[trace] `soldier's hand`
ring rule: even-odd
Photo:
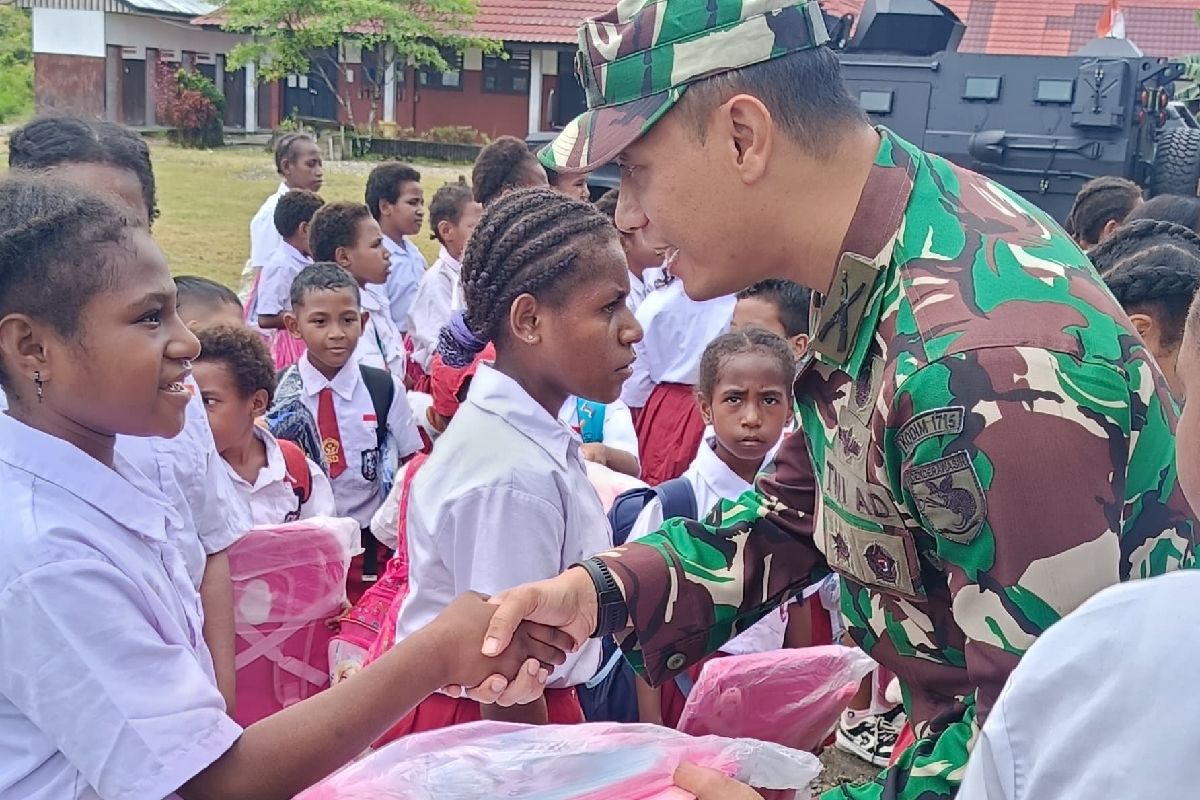
[[[575,567],[554,578],[524,585],[502,592],[489,601],[499,606],[492,618],[484,639],[482,650],[484,655],[495,656],[507,648],[522,621],[530,621],[557,628],[573,638],[576,650],[584,643],[595,629],[598,610],[598,599],[595,585],[585,569]]]
[[[746,785],[734,780],[715,770],[699,767],[689,763],[683,763],[676,771],[674,777],[675,785],[695,796],[697,800],[763,800],[763,796]]]

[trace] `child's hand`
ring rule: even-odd
[[[607,466],[607,447],[601,443],[592,443],[582,445],[581,450],[581,454],[584,460],[604,466]]]
[[[692,794],[699,800],[763,800],[763,796],[749,787],[732,779],[717,771],[699,767],[689,763],[682,763],[674,774],[674,781],[677,786]]]
[[[435,638],[435,656],[443,665],[446,685],[477,687],[493,675],[502,675],[511,682],[531,658],[547,670],[564,663],[567,653],[575,648],[573,638],[557,629],[530,623],[522,623],[508,648],[495,657],[482,656],[478,643],[482,641],[497,606],[488,603],[483,595],[469,592],[459,597],[430,624],[429,631]]]

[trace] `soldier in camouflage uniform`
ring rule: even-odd
[[[1158,368],[1081,251],[1046,215],[1007,190],[878,129],[877,149],[835,260],[818,281],[783,258],[773,277],[807,280],[816,291],[810,356],[797,379],[796,394],[804,435],[791,437],[757,491],[715,509],[706,522],[669,521],[653,536],[598,557],[557,578],[502,594],[487,651],[507,640],[508,630],[522,617],[560,626],[578,637],[631,630],[622,640],[631,661],[654,685],[661,685],[833,569],[843,578],[842,611],[855,642],[899,677],[918,742],[872,784],[834,789],[826,798],[933,798],[954,796],[974,738],[1010,672],[1039,634],[1104,586],[1190,566],[1193,556],[1192,516],[1177,485],[1174,463],[1175,410]],[[827,35],[814,3],[779,0],[623,0],[614,11],[581,27],[580,70],[591,108],[549,147],[559,173],[586,170],[620,155],[666,114],[695,80],[822,45]],[[637,182],[663,179],[649,163],[645,178],[623,172],[622,203],[636,202]],[[699,266],[680,274],[688,289],[706,284]],[[846,134],[869,130],[860,118]]]

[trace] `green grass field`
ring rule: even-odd
[[[184,149],[156,141],[152,146],[161,215],[154,227],[154,237],[164,249],[174,274],[199,274],[235,287],[249,251],[249,223],[263,200],[279,186],[271,155],[256,148],[239,147],[210,151]],[[325,165],[325,185],[321,192],[325,200],[361,200],[372,162],[333,162]],[[427,202],[439,186],[469,172],[469,166],[420,165]],[[424,231],[414,239],[431,263],[437,256],[437,246]]]

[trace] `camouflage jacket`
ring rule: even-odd
[[[797,402],[804,435],[792,437],[756,491],[716,509],[705,523],[668,521],[657,534],[604,556],[627,598],[633,632],[623,640],[629,658],[655,685],[671,678],[831,569],[843,577],[842,611],[854,640],[899,677],[919,742],[872,784],[834,789],[825,798],[929,798],[953,796],[977,732],[1013,667],[1040,633],[1104,586],[1189,566],[1193,557],[1192,517],[1177,483],[1174,462],[1175,407],[1156,364],[1085,257],[1048,217],[996,183],[927,154],[883,129],[880,151],[847,236],[832,286],[813,311],[813,354],[797,378]]]

